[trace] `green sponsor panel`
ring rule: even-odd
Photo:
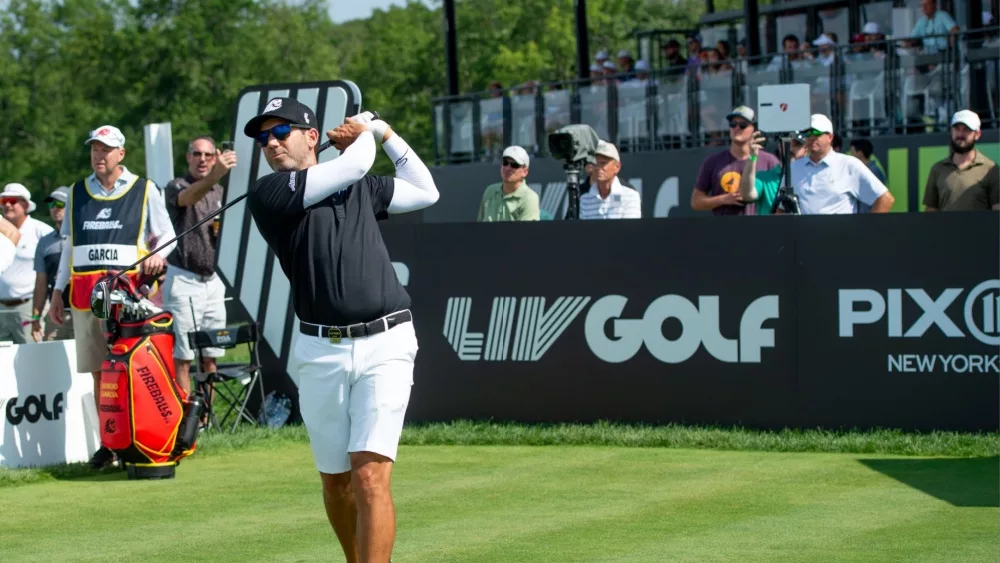
[[[907,148],[894,148],[888,150],[887,160],[888,162],[887,179],[888,183],[887,187],[895,199],[891,212],[907,212],[909,209],[909,165],[908,161],[909,151]]]

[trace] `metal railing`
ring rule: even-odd
[[[615,143],[623,152],[644,151],[727,144],[728,130],[725,115],[734,107],[745,104],[755,109],[757,87],[767,84],[810,83],[812,112],[829,115],[839,135],[852,138],[946,130],[951,113],[966,107],[978,112],[985,128],[999,128],[1000,26],[948,36],[901,38],[788,54],[779,54],[657,69],[647,75],[618,75],[521,87],[498,92],[481,92],[433,99],[435,160],[438,164],[497,160],[505,146],[519,145],[535,155],[547,155],[547,135],[566,124],[585,123],[592,126],[601,138]]]

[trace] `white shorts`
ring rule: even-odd
[[[188,333],[198,330],[210,330],[226,328],[225,286],[217,274],[208,278],[177,267],[169,264],[162,291],[163,301],[163,309],[169,311],[174,317],[175,342],[173,355],[175,359],[191,361],[195,358],[195,354],[188,341]],[[224,350],[219,348],[206,348],[202,350],[203,357],[218,358],[224,356]]]
[[[316,467],[321,473],[334,474],[349,472],[351,468],[349,454],[362,451],[372,452],[395,460],[413,379],[413,368],[418,346],[412,322],[405,322],[387,331],[363,338],[344,338],[336,345],[327,339],[301,334],[297,336],[294,352],[298,363],[298,384],[300,411],[308,433]]]

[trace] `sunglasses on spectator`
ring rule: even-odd
[[[48,208],[50,209],[55,208],[59,208],[61,209],[65,208],[66,204],[65,202],[57,200],[53,200],[53,201],[48,202]]]
[[[503,165],[514,169],[518,169],[522,167],[522,165],[515,162],[511,160],[504,159],[502,163]]]
[[[729,121],[729,128],[738,128],[744,130],[752,125],[748,122],[744,121]]]
[[[804,132],[804,136],[809,137],[817,137],[821,136],[825,134],[825,132],[817,130],[818,129],[812,129]]]
[[[279,141],[284,141],[290,135],[292,128],[307,129],[306,127],[282,123],[275,126],[268,130],[262,130],[257,134],[256,139],[259,145],[262,147],[266,146],[269,140],[270,135],[273,135]]]
[[[200,158],[204,156],[207,160],[208,159],[215,157],[217,153],[207,151],[205,152],[197,151],[193,151],[189,153],[196,158]]]
[[[22,201],[22,199],[18,197],[4,197],[0,199],[0,205],[14,205]]]

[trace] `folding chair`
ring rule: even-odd
[[[259,325],[253,322],[245,325],[230,326],[223,329],[195,331],[188,333],[189,343],[196,356],[197,370],[195,377],[197,388],[204,396],[209,423],[214,427],[223,428],[228,425],[229,416],[236,416],[230,431],[234,431],[240,422],[244,420],[256,426],[259,422],[246,410],[254,389],[258,390],[261,407],[264,401],[264,391],[258,350],[259,336]],[[202,366],[204,348],[214,348],[231,349],[244,342],[248,346],[250,354],[249,365],[229,364],[217,365],[215,373],[204,373]],[[228,407],[220,422],[216,417],[214,405],[220,396],[229,403]],[[232,381],[238,382],[238,388],[234,390],[231,386]]]

